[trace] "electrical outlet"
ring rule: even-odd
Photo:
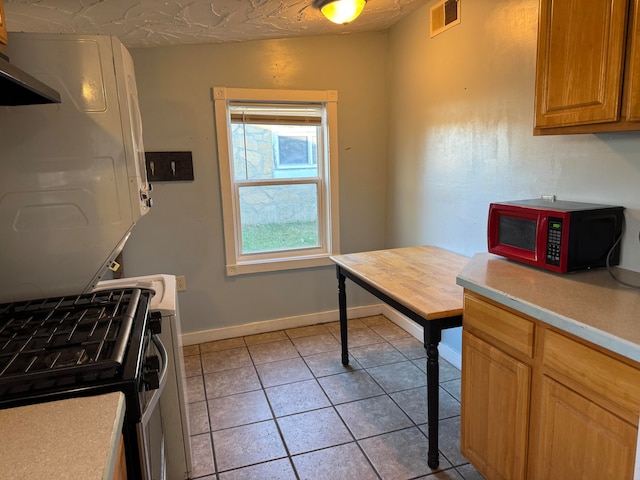
[[[177,290],[178,292],[182,292],[187,290],[186,281],[186,279],[184,275],[180,275],[176,276],[176,284]]]

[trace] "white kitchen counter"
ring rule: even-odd
[[[602,269],[566,274],[556,274],[510,261],[501,257],[486,253],[482,253],[474,256],[457,276],[457,284],[476,293],[584,339],[640,363],[640,290],[624,286],[616,282],[606,269]],[[615,268],[618,277],[629,283],[640,285],[640,273]]]
[[[78,398],[0,410],[0,477],[5,480],[52,480],[71,479],[75,480],[112,479],[125,412],[124,395],[118,392],[90,397]]]

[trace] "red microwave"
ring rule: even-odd
[[[564,201],[553,201],[542,199],[533,199],[490,204],[487,231],[489,252],[520,262],[555,272],[563,273],[607,266],[607,259],[610,265],[618,265],[620,255],[620,240],[623,222],[623,207]]]

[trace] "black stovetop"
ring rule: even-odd
[[[112,378],[117,376],[124,358],[140,293],[139,289],[117,289],[82,295],[17,302],[0,305],[0,390],[9,389],[32,388],[34,383],[44,384],[54,382],[71,384],[98,378]]]

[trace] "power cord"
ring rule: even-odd
[[[606,266],[607,270],[612,278],[617,282],[622,285],[636,289],[640,289],[640,285],[631,284],[618,278],[614,272],[610,264],[610,258],[617,245],[621,242],[625,229],[625,223],[623,218],[621,233],[607,254],[606,259]]]

